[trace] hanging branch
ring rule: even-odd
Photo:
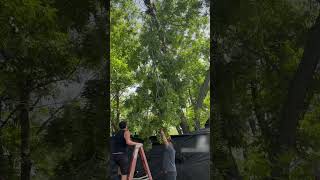
[[[196,101],[194,110],[195,112],[195,120],[194,118],[195,127],[197,130],[200,129],[200,109],[202,108],[203,102],[209,90],[210,74],[210,70],[208,70],[204,81],[200,87],[199,95],[198,96],[197,101]]]
[[[4,127],[16,112],[17,112],[18,108],[17,107],[12,111],[11,112],[7,118],[3,121],[2,122],[1,126],[0,124],[0,129]]]

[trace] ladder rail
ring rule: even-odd
[[[148,175],[145,176],[137,178],[133,178],[133,180],[149,180]]]
[[[139,153],[143,163],[144,169],[145,169],[147,174],[150,179],[151,180],[152,180],[152,178],[149,166],[148,165],[146,156],[143,148],[141,146]]]
[[[136,148],[136,146],[131,157],[131,161],[129,169],[129,173],[128,180],[152,180],[152,176],[149,167],[146,157],[143,147]],[[147,175],[139,178],[134,178],[134,173],[136,166],[138,154],[140,155],[143,166],[145,171]]]
[[[137,157],[139,149],[137,148],[135,148],[133,154],[132,158],[131,156],[131,161],[129,169],[129,173],[128,180],[132,180],[134,175],[134,171],[136,167]]]

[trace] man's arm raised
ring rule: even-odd
[[[160,131],[163,141],[166,146],[169,145],[168,141],[164,132],[163,133],[163,129],[160,130]]]
[[[142,143],[138,143],[131,140],[130,135],[130,133],[128,129],[126,132],[125,130],[124,137],[126,141],[127,145],[139,147],[143,146],[142,145]]]

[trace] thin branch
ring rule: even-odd
[[[66,80],[71,78],[72,74],[73,76],[74,74],[79,68],[80,64],[80,59],[77,64],[74,68],[66,77],[60,78],[53,80],[48,81],[43,83],[39,83],[38,85],[33,88],[32,87],[32,91],[42,87],[44,87],[50,84],[59,82],[60,81]],[[39,79],[45,79],[51,76],[49,75],[47,76],[46,76],[42,78]]]
[[[192,95],[190,89],[188,89],[189,97],[191,105],[192,106],[196,105],[195,104],[193,98],[192,100]]]
[[[40,95],[29,109],[29,111],[33,111],[36,105],[38,104],[42,97]]]
[[[7,120],[2,121],[2,123],[0,127],[0,129],[4,127],[12,117],[14,114],[18,109],[17,107],[12,111],[11,112],[7,118],[5,119]]]
[[[38,135],[44,130],[47,125],[52,119],[56,117],[56,115],[66,106],[64,105],[55,110],[53,114],[45,121],[42,123],[39,129],[36,133],[36,135]]]
[[[55,118],[56,116],[68,103],[69,102],[71,102],[78,98],[81,94],[80,92],[79,94],[72,99],[68,101],[65,101],[65,103],[54,111],[52,115],[46,120],[42,123],[39,129],[36,133],[36,135],[40,134],[45,128],[49,122],[53,120],[54,116]],[[55,103],[53,104],[57,104],[59,103]]]

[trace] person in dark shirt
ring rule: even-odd
[[[119,169],[121,173],[121,180],[127,180],[128,169],[129,165],[128,154],[128,146],[135,146],[135,148],[139,148],[143,145],[141,143],[133,142],[130,137],[130,133],[127,127],[127,123],[125,121],[121,121],[119,124],[119,126],[120,130],[118,131],[114,137],[115,139],[114,143],[112,147],[112,159],[119,167]]]
[[[176,171],[175,158],[175,154],[176,152],[172,143],[171,137],[170,136],[167,138],[162,129],[160,130],[161,136],[165,146],[163,154],[162,167],[164,175],[164,180],[176,180],[177,173]]]

